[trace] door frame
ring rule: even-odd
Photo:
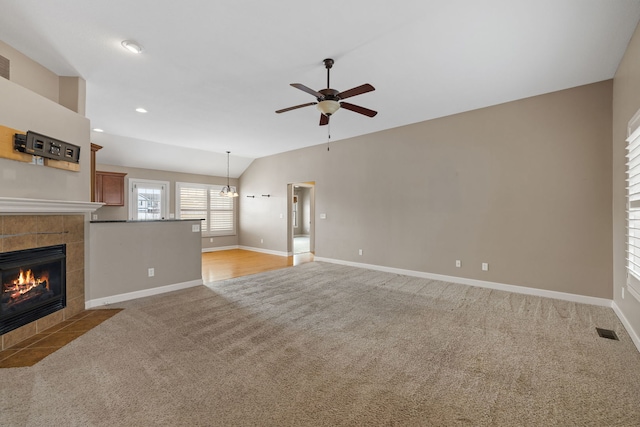
[[[309,214],[310,222],[309,230],[310,242],[310,252],[315,254],[315,181],[309,182],[299,182],[287,184],[287,252],[289,256],[294,255],[294,231],[293,208],[293,202],[294,190],[295,186],[309,188],[310,190],[309,194],[310,198],[310,210]]]

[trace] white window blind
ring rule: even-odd
[[[629,291],[636,299],[640,300],[640,126],[631,134],[627,140],[627,262],[628,276],[627,287]]]
[[[177,204],[176,212],[179,219],[202,219],[201,228],[203,236],[212,236],[235,235],[235,205],[234,198],[222,197],[219,194],[223,186],[216,186],[192,183],[176,183]]]

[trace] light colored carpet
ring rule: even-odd
[[[14,426],[321,426],[431,426],[640,426],[640,355],[610,309],[316,262],[119,304],[126,309],[32,367],[0,370],[0,424]],[[595,326],[616,330],[622,340],[612,341],[596,336]]]

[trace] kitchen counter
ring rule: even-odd
[[[162,222],[174,222],[195,221],[199,221],[195,219],[162,219],[160,220],[93,220],[89,223],[141,223]],[[204,219],[199,219],[200,222]]]

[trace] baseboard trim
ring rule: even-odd
[[[203,285],[203,279],[190,281],[153,288],[116,295],[90,300],[85,302],[85,309],[89,309],[115,303],[156,295]]]
[[[239,250],[240,249],[257,252],[274,255],[286,257],[288,256],[288,252],[283,252],[265,249],[252,247],[243,246],[239,246]]]
[[[522,294],[537,296],[574,302],[607,307],[611,307],[612,301],[608,299],[554,291],[540,289],[499,283],[459,277],[388,267],[340,260],[328,258],[316,257],[313,260],[318,261],[357,267],[386,272],[410,276],[455,283]]]
[[[204,248],[202,249],[202,253],[214,252],[219,251],[229,250],[238,249],[241,247],[237,245],[233,245],[231,246],[216,247],[210,248]]]
[[[630,337],[640,353],[640,338],[622,311],[616,303],[612,300],[611,306],[617,316],[625,328]]]

